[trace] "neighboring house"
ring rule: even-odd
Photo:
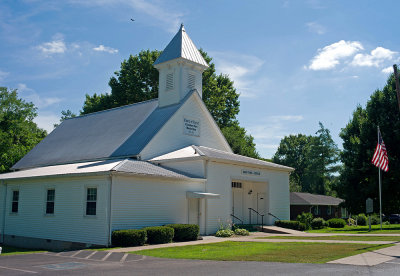
[[[156,99],[68,119],[63,122],[23,158],[13,166],[14,172],[0,175],[0,242],[16,246],[59,249],[95,245],[110,246],[112,231],[175,223],[189,223],[198,224],[202,235],[216,233],[221,223],[241,219],[244,223],[261,221],[253,210],[249,218],[249,207],[265,215],[264,223],[273,225],[275,218],[269,212],[282,219],[289,219],[289,175],[293,168],[234,154],[202,100],[202,72],[209,66],[186,33],[183,25],[153,65],[159,70],[159,97]]]
[[[308,213],[308,212],[312,213],[316,217],[321,217],[325,219],[336,218],[347,218],[347,210],[339,205],[345,200],[337,198],[331,196],[311,194],[310,193],[290,192],[290,216],[291,220],[295,220],[299,214],[303,212]]]

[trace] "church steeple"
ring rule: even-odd
[[[159,57],[154,63],[154,67],[159,70],[159,106],[161,107],[177,103],[183,99],[186,95],[186,94],[194,89],[196,89],[200,96],[202,96],[202,72],[209,67],[208,65],[197,48],[187,34],[182,23],[178,32],[167,46]]]

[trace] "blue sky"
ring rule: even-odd
[[[0,86],[17,88],[21,97],[34,103],[38,108],[37,124],[51,132],[53,123],[59,120],[61,110],[69,109],[78,113],[82,106],[86,94],[109,92],[108,81],[123,60],[143,49],[164,49],[183,22],[189,35],[196,45],[204,49],[214,60],[218,72],[229,74],[240,94],[241,109],[238,120],[255,138],[257,149],[263,157],[269,158],[275,153],[280,141],[285,135],[301,133],[315,134],[319,120],[330,130],[335,141],[341,147],[340,130],[349,120],[357,104],[364,105],[374,90],[383,87],[394,63],[400,63],[400,35],[393,27],[398,24],[400,1],[240,1],[232,0],[228,1],[94,0],[64,0],[52,1],[30,0],[1,0],[0,5]]]

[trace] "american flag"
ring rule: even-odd
[[[372,160],[372,164],[386,172],[387,172],[389,168],[388,165],[388,158],[385,144],[383,140],[379,128],[378,130],[378,141]]]

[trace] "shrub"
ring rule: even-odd
[[[320,229],[324,227],[325,225],[325,220],[322,218],[314,218],[311,223],[312,230],[313,229]]]
[[[357,226],[358,225],[364,226],[367,225],[367,218],[365,214],[358,214],[356,218],[357,222]]]
[[[249,231],[245,229],[237,228],[234,230],[235,235],[247,236],[249,235]]]
[[[150,244],[157,244],[168,243],[172,242],[172,240],[174,236],[174,229],[170,227],[162,226],[157,226],[153,227],[149,227],[143,228],[147,233],[147,242]]]
[[[166,225],[166,226],[174,229],[174,235],[173,240],[176,241],[188,241],[197,240],[197,239],[199,235],[199,226],[194,224],[168,224],[170,225]]]
[[[383,221],[383,225],[390,225],[390,222],[389,221],[385,221],[384,223]]]
[[[229,229],[221,229],[223,230],[218,230],[215,235],[217,237],[232,237],[230,236],[234,235],[234,231],[233,231]]]
[[[275,220],[275,225],[281,227],[296,230],[302,231],[306,230],[306,226],[305,224],[298,221],[281,220],[277,220],[276,222]]]
[[[296,220],[300,222],[305,224],[306,229],[311,229],[311,223],[313,219],[313,215],[310,213],[306,213],[304,212],[300,215],[298,215]]]
[[[372,214],[371,217],[371,225],[375,225],[380,224],[380,219],[378,215],[376,214]]]
[[[345,220],[338,218],[332,218],[327,221],[328,226],[332,228],[344,228],[346,224]]]
[[[117,230],[112,232],[112,237],[111,235],[113,247],[114,246],[126,247],[133,246],[139,246],[145,244],[147,236],[147,234],[145,230],[130,229],[128,230]]]

